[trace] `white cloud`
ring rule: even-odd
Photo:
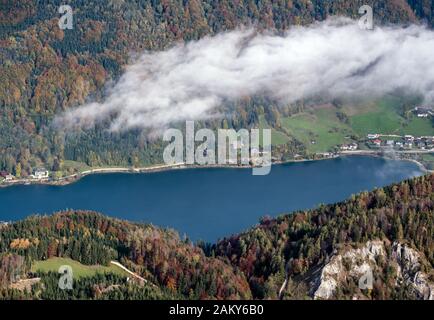
[[[111,123],[111,129],[116,131],[137,128],[161,129],[176,121],[195,120],[215,116],[222,104],[250,95],[263,95],[289,102],[326,93],[332,97],[347,95],[379,95],[403,88],[424,94],[428,102],[434,102],[434,32],[422,26],[398,27],[378,27],[372,31],[360,29],[355,21],[339,18],[303,27],[294,27],[282,36],[245,29],[220,34],[214,37],[207,37],[198,41],[178,45],[166,51],[153,53],[146,52],[131,66],[114,86],[104,101],[87,104],[71,110],[55,120],[64,127],[91,126],[100,121],[108,119]]]

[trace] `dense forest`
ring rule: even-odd
[[[91,1],[73,0],[68,2],[74,10],[74,30],[60,30],[58,26],[60,0],[20,1],[4,0],[0,4],[0,169],[19,177],[28,176],[34,168],[43,165],[57,176],[79,170],[73,166],[64,164],[67,159],[91,166],[121,165],[130,166],[140,166],[161,162],[162,145],[160,141],[151,140],[136,130],[120,133],[106,132],[104,125],[72,134],[53,129],[51,122],[54,115],[90,100],[97,100],[102,98],[109,83],[119,78],[125,67],[130,62],[132,53],[165,49],[177,42],[197,39],[242,25],[256,25],[259,29],[286,30],[291,26],[308,24],[338,14],[356,18],[361,4],[373,5],[376,20],[382,23],[404,23],[420,21],[433,24],[433,3],[429,0],[418,1],[392,0],[346,0],[334,1],[312,0],[262,0],[220,1],[142,0],[117,1],[95,0]],[[210,120],[207,126],[215,128],[219,127],[248,128],[258,123],[259,116],[264,115],[271,125],[277,125],[279,114],[287,114],[303,106],[303,102],[279,108],[272,102],[259,98],[236,102],[234,117],[222,120]],[[287,156],[304,152],[303,146],[295,139],[274,152]]]
[[[217,258],[206,257],[201,249],[186,241],[181,241],[174,231],[159,229],[150,225],[138,225],[105,217],[100,214],[89,212],[64,212],[48,217],[35,216],[2,228],[0,232],[1,236],[0,252],[2,253],[2,270],[16,270],[17,256],[22,256],[20,269],[25,273],[29,272],[32,261],[43,260],[59,256],[69,257],[86,265],[108,265],[111,260],[118,260],[133,270],[139,273],[150,282],[167,289],[174,296],[180,295],[186,297],[198,299],[213,298],[225,299],[250,298],[250,293],[247,282],[241,272]],[[0,278],[7,282],[11,274],[4,274]],[[10,254],[15,255],[15,259],[11,258]]]
[[[422,253],[426,259],[425,264],[426,271],[431,274],[431,281],[434,281],[434,231],[433,200],[434,174],[370,192],[365,192],[353,197],[346,202],[323,206],[315,210],[294,213],[290,215],[283,215],[276,219],[264,218],[259,226],[245,233],[225,239],[217,244],[213,249],[216,255],[228,257],[232,264],[240,267],[248,279],[254,298],[274,297],[287,272],[287,277],[300,280],[295,287],[304,284],[302,279],[314,269],[329,260],[330,255],[350,244],[358,244],[377,239],[385,240],[389,249],[394,241],[407,243]],[[380,277],[371,298],[378,299],[396,298],[395,283],[389,279]],[[385,270],[391,265],[388,261],[383,261]],[[354,292],[347,292],[347,298]],[[307,295],[304,288],[301,293]]]
[[[60,298],[89,299],[109,298],[118,299],[169,299],[173,298],[192,299],[279,299],[279,290],[286,278],[287,286],[280,298],[291,299],[307,299],[313,297],[309,286],[314,274],[345,248],[357,248],[371,241],[380,241],[389,253],[398,244],[415,250],[420,258],[420,272],[426,274],[429,282],[434,284],[434,175],[427,175],[369,192],[358,194],[343,202],[322,206],[313,210],[297,212],[275,218],[264,217],[259,224],[246,232],[223,239],[216,244],[199,243],[194,245],[187,239],[181,240],[175,231],[162,229],[149,225],[137,224],[106,217],[98,213],[83,211],[67,211],[48,216],[33,216],[18,222],[2,225],[0,229],[0,298]],[[145,285],[134,284],[117,275],[105,274],[79,279],[72,290],[60,290],[57,285],[59,276],[56,272],[32,274],[31,267],[35,261],[46,260],[55,257],[68,257],[87,265],[107,265],[110,260],[117,260],[147,280]],[[334,298],[351,299],[355,293],[364,299],[417,299],[411,284],[396,282],[397,272],[388,254],[378,260],[374,288],[369,291],[359,290],[355,279],[349,277],[339,286]],[[38,276],[42,280],[28,291],[10,288],[18,275],[22,279]]]

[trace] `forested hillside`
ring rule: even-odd
[[[21,271],[21,275],[28,273],[33,262],[59,256],[69,257],[86,265],[108,265],[111,260],[117,260],[140,274],[150,283],[159,288],[163,288],[170,296],[197,299],[213,298],[228,299],[251,298],[250,290],[243,274],[233,267],[216,258],[206,257],[201,249],[186,241],[181,241],[174,231],[164,230],[148,225],[138,225],[105,217],[94,212],[64,212],[48,217],[37,216],[0,228],[0,250],[2,257],[1,276],[2,284],[7,285],[10,278],[9,272]]]
[[[225,239],[214,245],[201,243],[194,245],[187,240],[181,241],[174,231],[160,229],[150,225],[135,224],[111,218],[92,212],[63,212],[50,216],[33,216],[22,221],[0,226],[0,276],[1,298],[65,298],[94,299],[108,297],[122,299],[184,298],[191,299],[278,299],[336,298],[345,299],[420,299],[434,297],[434,175],[428,175],[370,192],[361,193],[344,202],[322,206],[316,209],[281,216],[275,219],[263,218],[260,224],[245,232]],[[89,266],[106,265],[115,259],[147,280],[141,285],[130,282],[118,274],[98,274],[78,279],[74,290],[59,290],[57,269],[51,273],[37,272],[32,267],[38,261],[48,261],[55,257],[67,257]],[[350,272],[366,259],[372,265],[374,284],[371,290],[361,290],[357,284],[358,278]],[[41,277],[30,291],[16,289],[18,276],[22,279]],[[343,277],[334,283],[326,271],[336,264],[342,271],[338,275]],[[330,290],[327,284],[331,281],[334,286]]]
[[[294,297],[299,298],[309,294],[309,283],[312,279],[312,273],[329,262],[330,257],[337,254],[349,245],[357,247],[370,241],[380,240],[384,242],[387,251],[391,251],[393,243],[407,244],[419,251],[424,258],[423,270],[430,274],[431,283],[434,281],[434,192],[434,174],[399,183],[389,187],[359,194],[345,202],[321,207],[315,210],[299,212],[274,219],[264,218],[258,226],[247,232],[221,241],[216,247],[216,255],[228,257],[233,265],[240,267],[249,281],[253,296],[258,298],[275,297],[286,276],[294,281],[288,290],[288,298]],[[379,299],[397,298],[396,270],[390,260],[385,259],[380,263],[381,267],[374,276],[377,281],[373,291],[365,294],[370,298]],[[363,294],[357,288],[357,280],[346,278],[346,293],[339,298],[350,298],[356,293]],[[408,297],[412,295],[407,291]]]
[[[104,130],[104,125],[75,134],[67,134],[61,130],[54,130],[51,125],[54,115],[90,100],[98,100],[104,95],[104,91],[111,81],[118,79],[133,54],[148,50],[155,51],[169,47],[178,41],[188,41],[243,25],[254,25],[261,29],[284,30],[294,25],[307,24],[338,14],[356,18],[358,9],[363,3],[373,5],[375,17],[379,23],[406,23],[421,20],[433,23],[433,4],[430,0],[418,1],[392,0],[377,1],[353,0],[328,1],[316,0],[293,0],[275,1],[267,0],[219,1],[177,0],[155,1],[140,0],[118,1],[95,0],[91,1],[74,0],[68,2],[74,10],[74,30],[60,30],[58,26],[60,0],[20,1],[2,0],[0,7],[0,169],[19,177],[29,175],[35,167],[43,165],[56,174],[61,175],[78,169],[64,160],[71,160],[91,166],[116,165],[144,165],[161,162],[161,142],[151,141],[137,131],[121,133],[109,133]],[[239,101],[235,107],[235,116],[230,119],[209,121],[210,127],[248,127],[259,123],[259,119],[263,114],[271,125],[275,124],[276,114],[289,112],[298,105],[277,110],[272,102],[255,99],[251,101]],[[282,148],[282,152],[304,152],[295,138]]]

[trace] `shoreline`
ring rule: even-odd
[[[237,169],[250,169],[254,167],[250,165],[226,164],[202,165],[195,164],[191,165],[187,165],[183,163],[178,164],[168,165],[163,164],[137,168],[129,167],[104,167],[87,170],[54,180],[48,179],[39,180],[27,179],[21,179],[8,182],[4,182],[0,184],[0,188],[5,188],[13,186],[26,185],[40,185],[63,186],[75,183],[88,175],[122,173],[141,174],[161,172],[176,170],[216,168]],[[416,164],[423,173],[432,173],[434,170],[428,170],[423,163],[417,160],[402,158],[396,159],[390,158],[380,152],[368,150],[358,150],[356,151],[349,151],[328,157],[316,159],[307,159],[303,158],[299,160],[275,161],[271,163],[271,166],[292,163],[298,163],[336,159],[349,156],[365,156],[381,158],[388,160],[408,161]]]

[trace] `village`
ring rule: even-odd
[[[339,147],[339,151],[335,153],[351,153],[351,151],[399,151],[409,153],[430,152],[434,150],[434,136],[423,136],[403,135],[393,134],[373,133],[369,133],[364,138],[359,141],[341,145]],[[413,112],[416,117],[421,118],[427,118],[433,116],[434,112],[431,108],[423,107],[416,107],[409,112]]]
[[[369,148],[373,149],[377,148],[382,148],[393,149],[402,151],[407,150],[430,150],[434,148],[434,136],[425,136],[417,137],[409,135],[400,136],[396,135],[369,134],[365,143]]]
[[[335,158],[341,155],[362,155],[364,154],[369,155],[390,153],[401,154],[426,154],[434,152],[434,136],[425,136],[417,137],[410,135],[398,136],[400,135],[391,135],[376,133],[372,133],[367,135],[364,139],[358,142],[354,142],[336,147],[335,151],[325,152],[315,154],[315,159],[320,159]]]

